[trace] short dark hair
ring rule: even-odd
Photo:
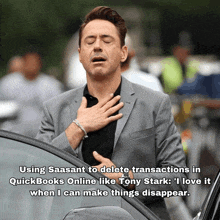
[[[79,32],[79,47],[81,46],[81,42],[82,32],[86,25],[91,21],[97,19],[106,20],[114,24],[116,27],[119,33],[120,40],[121,44],[121,46],[124,46],[125,44],[125,37],[127,32],[127,28],[126,28],[124,19],[114,10],[108,7],[104,6],[99,6],[95,8],[85,16],[85,20],[83,23],[80,27]]]

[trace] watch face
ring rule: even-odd
[[[130,184],[125,182],[125,180],[130,180],[130,178],[128,177],[126,178],[125,178],[123,182],[123,186],[126,187],[130,185]]]
[[[123,176],[126,178],[130,178],[129,174],[130,173],[126,172],[122,174],[124,175]]]
[[[121,184],[125,187],[127,187],[131,184],[129,184],[131,179],[129,176],[129,173],[123,173],[122,178],[121,176],[123,183]],[[125,181],[128,180],[130,181]]]

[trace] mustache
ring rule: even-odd
[[[100,53],[96,53],[90,57],[90,61],[94,61],[92,60],[97,57],[101,58],[105,58],[103,59],[107,60],[107,56],[103,55],[105,54]]]

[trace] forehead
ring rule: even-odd
[[[19,57],[20,58],[15,58],[12,60],[11,60],[10,64],[12,65],[23,64],[24,60],[23,59]]]
[[[39,55],[36,53],[28,53],[30,54],[26,54],[24,57],[24,59],[25,61],[30,60],[40,60],[40,55]]]
[[[105,35],[109,35],[113,37],[119,37],[119,34],[117,29],[115,25],[107,20],[96,19],[91,21],[85,26],[85,27],[82,32],[82,38],[84,38],[88,36]]]

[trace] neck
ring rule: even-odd
[[[25,74],[24,72],[24,76],[27,80],[31,81],[35,80],[38,76],[38,74]]]
[[[90,77],[87,77],[87,80],[88,90],[90,94],[98,99],[99,101],[103,99],[108,95],[111,93],[114,93],[117,89],[121,82],[121,74],[118,74],[118,75],[114,77],[109,79],[107,78],[105,78],[101,80],[93,80],[88,78]]]

